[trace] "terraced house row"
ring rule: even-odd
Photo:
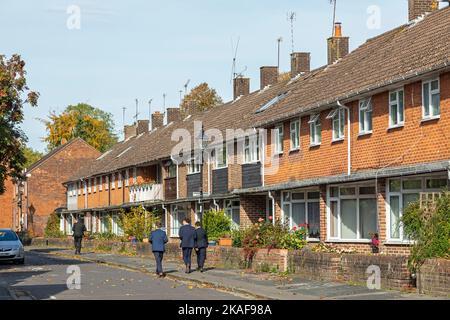
[[[369,252],[371,235],[378,232],[382,244],[381,253],[401,253],[407,251],[409,242],[404,236],[399,220],[405,207],[423,194],[440,191],[449,186],[450,144],[450,8],[437,9],[433,1],[410,1],[410,22],[367,41],[355,50],[349,53],[349,38],[343,36],[340,23],[336,25],[335,36],[328,39],[328,64],[311,71],[309,53],[300,52],[291,54],[291,77],[287,80],[279,80],[277,67],[261,67],[260,90],[250,92],[250,80],[242,77],[234,79],[234,100],[207,111],[182,117],[177,108],[169,108],[166,115],[154,112],[151,121],[143,120],[125,128],[126,138],[83,169],[66,182],[68,209],[61,213],[61,229],[70,232],[71,219],[78,215],[83,216],[90,231],[99,232],[107,230],[109,217],[113,217],[113,231],[120,233],[117,222],[119,210],[143,204],[147,209],[160,208],[164,213],[164,223],[171,238],[176,238],[183,218],[190,215],[194,220],[201,220],[201,212],[210,208],[224,209],[231,218],[235,227],[245,228],[259,219],[273,216],[289,223],[291,227],[306,223],[309,227],[309,240],[330,243]],[[181,162],[174,156],[180,132],[188,132],[193,142],[198,135],[198,123],[205,137],[220,133],[229,138],[222,142],[194,147],[188,163]],[[241,134],[230,138],[227,132],[241,128]],[[207,150],[199,159],[197,150],[203,148]]]

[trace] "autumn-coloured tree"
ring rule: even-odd
[[[185,96],[181,104],[181,111],[185,114],[189,113],[190,108],[194,107],[196,111],[201,112],[207,110],[223,103],[222,99],[217,93],[215,89],[209,87],[208,83],[201,83],[201,84],[192,89],[189,94]]]
[[[19,178],[26,161],[23,150],[27,139],[23,132],[19,127],[24,118],[23,106],[28,103],[32,106],[36,106],[39,94],[30,90],[26,82],[25,62],[21,59],[20,55],[15,54],[8,59],[5,55],[0,55],[0,195],[5,191],[4,182],[8,176],[15,178]]]
[[[43,139],[48,145],[48,149],[51,150],[71,140],[78,137],[83,139],[92,146],[102,152],[104,152],[111,148],[118,140],[117,136],[114,132],[114,123],[111,114],[99,109],[84,103],[74,105],[70,105],[59,115],[53,112],[50,113],[49,120],[40,120],[45,124],[48,135]]]
[[[36,151],[29,147],[25,147],[24,146],[23,151],[26,161],[24,165],[25,168],[29,168],[31,165],[40,160],[43,156],[43,154],[37,151]]]

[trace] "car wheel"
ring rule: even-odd
[[[21,259],[16,261],[16,264],[20,265],[24,265],[25,259],[23,258]]]

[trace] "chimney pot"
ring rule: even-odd
[[[409,21],[412,21],[425,14],[428,13],[435,11],[439,9],[439,1],[437,0],[408,0],[408,4],[409,6],[408,11],[409,17]]]
[[[260,68],[260,88],[261,90],[265,88],[266,86],[276,84],[278,81],[278,67],[274,66],[264,66]]]
[[[310,72],[310,53],[308,52],[295,52],[291,54],[291,78],[295,78],[298,74],[302,73],[306,73]]]
[[[164,114],[158,111],[157,111],[152,114],[152,129],[155,129],[160,128],[164,126]]]
[[[234,90],[234,100],[235,100],[240,96],[244,96],[249,94],[250,92],[250,80],[249,78],[237,77],[234,80],[233,86]]]
[[[335,35],[327,40],[328,44],[328,65],[331,65],[340,59],[346,56],[349,52],[349,37],[342,37],[342,28],[341,23],[335,23],[335,32],[334,30]]]

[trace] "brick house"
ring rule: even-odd
[[[10,206],[2,207],[0,214],[1,221],[7,220],[4,224],[5,227],[12,228],[16,230],[28,230],[35,236],[43,236],[48,217],[52,213],[58,209],[66,208],[66,190],[62,184],[67,179],[74,173],[84,166],[88,166],[90,162],[99,156],[100,152],[95,149],[81,139],[77,138],[72,140],[50,152],[38,161],[25,170],[23,181],[7,184],[7,194],[0,196],[0,201],[10,203]]]
[[[335,35],[327,40],[328,64],[315,70],[310,70],[310,54],[305,52],[293,53],[291,57],[291,79],[279,82],[276,67],[261,67],[261,89],[250,93],[250,79],[239,77],[234,80],[234,100],[206,112],[191,114],[182,119],[177,108],[167,109],[167,115],[158,112],[152,115],[152,130],[147,120],[125,128],[126,139],[66,181],[68,209],[62,213],[62,227],[70,225],[73,216],[83,215],[91,232],[104,232],[108,230],[108,221],[112,218],[112,232],[118,232],[117,217],[119,210],[138,205],[163,209],[165,225],[171,237],[176,237],[182,218],[189,214],[194,221],[201,219],[202,209],[223,208],[232,219],[234,226],[244,228],[262,218],[274,216],[288,223],[292,227],[306,223],[309,227],[309,240],[331,243],[363,252],[370,250],[370,238],[378,232],[384,253],[403,253],[408,251],[408,242],[399,223],[403,209],[425,192],[438,192],[449,185],[450,147],[449,131],[450,119],[450,8],[437,9],[435,1],[410,0],[409,23],[367,41],[353,52],[349,52],[349,38],[343,36],[341,23],[336,25]],[[190,146],[203,130],[207,137],[225,136],[224,144],[211,142],[202,158],[197,144],[193,152],[181,152],[190,161],[179,161],[177,147],[184,131],[192,139],[186,143]],[[240,129],[240,134],[230,136],[229,131]]]
[[[5,190],[4,194],[0,195],[0,228],[11,228],[14,224],[14,217],[13,213],[14,201],[15,185],[9,177],[5,182],[5,186],[6,190]]]

